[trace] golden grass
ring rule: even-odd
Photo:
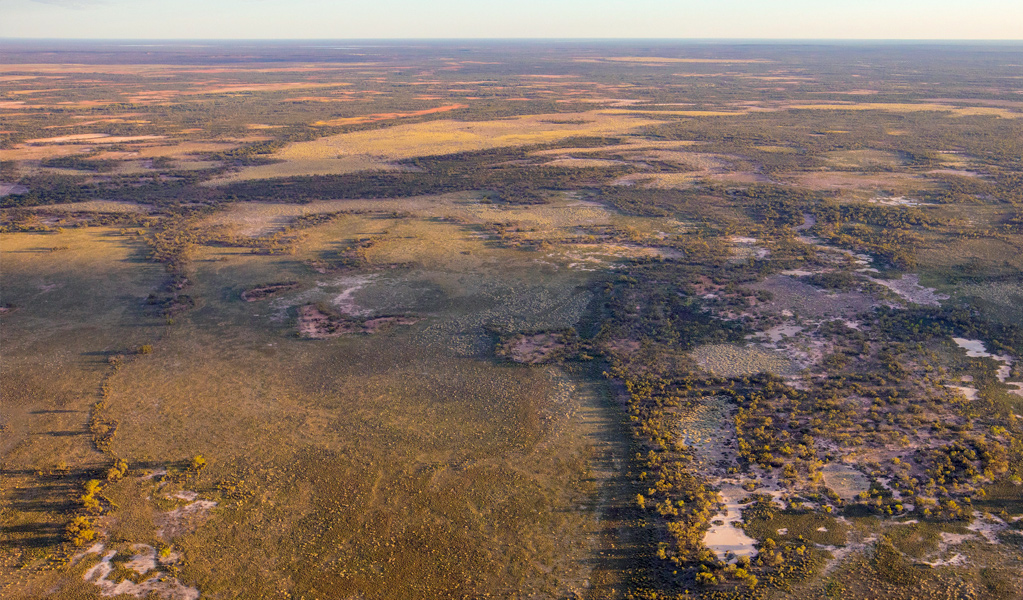
[[[21,144],[9,149],[0,149],[0,161],[34,161],[80,153],[95,149],[100,151],[94,158],[120,160],[165,157],[188,161],[195,154],[218,152],[235,148],[245,141],[254,141],[267,138],[253,138],[255,139],[217,142],[184,142],[176,143],[172,140],[163,140],[163,143],[155,143],[151,140],[131,144],[128,150],[104,151],[96,139],[85,139],[70,143],[30,145]],[[208,162],[197,165],[182,166],[178,168],[207,168],[214,165]]]
[[[423,156],[482,150],[492,148],[551,142],[574,136],[605,135],[625,133],[654,122],[643,119],[619,118],[596,112],[557,115],[557,122],[553,122],[550,115],[534,115],[494,121],[466,122],[444,120],[398,126],[383,129],[343,134],[309,142],[296,143],[282,150],[278,157],[288,160],[323,158],[338,158],[354,154],[368,155],[390,160]],[[571,123],[580,119],[584,123]]]
[[[105,412],[120,422],[112,450],[133,468],[128,477],[104,490],[119,505],[105,525],[108,548],[158,543],[155,519],[174,505],[163,497],[182,488],[219,503],[199,526],[163,538],[187,558],[178,577],[211,597],[237,591],[293,590],[295,595],[389,597],[399,588],[404,598],[482,597],[515,588],[539,597],[566,597],[585,584],[600,546],[601,466],[589,462],[603,402],[588,383],[557,368],[516,368],[489,360],[488,323],[516,323],[524,327],[565,327],[574,323],[591,298],[578,290],[588,274],[536,264],[537,253],[508,248],[479,237],[473,228],[432,219],[382,219],[354,215],[307,230],[294,255],[260,256],[241,248],[197,247],[189,274],[198,306],[171,325],[144,325],[143,298],[166,276],[162,266],[137,260],[140,240],[105,229],[3,236],[3,298],[21,308],[4,317],[5,364],[3,388],[10,426],[5,431],[5,464],[26,473],[0,481],[4,501],[34,484],[40,505],[63,501],[81,482],[69,481],[68,487],[40,486],[33,473],[64,458],[72,468],[105,466],[106,459],[91,449],[85,423],[101,377],[110,372],[105,353],[151,342],[153,353],[128,362],[107,380],[111,390]],[[302,263],[366,235],[384,235],[367,254],[372,267],[415,261],[420,269],[376,269],[354,301],[372,310],[412,310],[424,319],[412,328],[321,342],[296,339],[289,303],[332,299],[340,276],[315,273]],[[98,593],[80,578],[95,556],[67,571],[31,571],[7,589],[22,598],[53,587],[56,598],[89,597]],[[172,467],[198,453],[210,460],[205,472],[158,489],[158,481],[141,479],[148,468]],[[299,291],[262,303],[241,302],[239,291],[282,278],[302,282]],[[542,208],[535,221],[581,222],[606,210],[568,202]],[[36,513],[18,496],[18,511],[5,516],[5,526],[64,525],[66,512]],[[294,206],[234,205],[224,225],[251,215],[293,214]],[[464,196],[433,203],[446,211],[472,212]],[[479,205],[481,220],[506,216],[494,206]],[[237,496],[217,491],[217,482],[227,479],[243,493]],[[525,222],[529,209],[519,206],[512,213]],[[51,253],[50,245],[67,245],[70,249]]]
[[[765,152],[775,153],[790,154],[795,153],[798,151],[794,148],[786,146],[764,145],[757,145],[753,148]]]
[[[861,168],[881,166],[898,166],[905,163],[897,153],[878,150],[862,149],[860,150],[850,150],[836,151],[825,153],[824,158],[828,163],[834,166],[850,168]]]
[[[606,167],[624,164],[622,161],[588,158],[576,158],[566,157],[564,158],[558,158],[545,163],[544,166],[559,167],[572,167],[577,168],[600,167]]]
[[[100,458],[91,446],[86,425],[89,409],[103,373],[107,371],[106,354],[126,351],[135,345],[153,341],[155,328],[140,315],[144,299],[166,275],[161,266],[141,260],[145,250],[139,238],[119,235],[115,228],[89,228],[50,234],[8,233],[0,236],[0,252],[3,256],[3,268],[0,274],[2,301],[18,307],[0,321],[4,366],[0,378],[7,427],[0,445],[7,467],[32,469],[51,466],[62,460],[92,462]],[[0,481],[0,497],[7,497],[17,481]],[[41,511],[32,518],[64,520],[64,516]],[[45,435],[49,432],[77,432],[73,435]]]
[[[149,211],[150,206],[126,201],[98,200],[87,201],[32,207],[28,210],[62,211],[71,212],[127,213],[143,213]]]
[[[390,169],[393,161],[409,158],[553,142],[575,136],[591,136],[624,134],[657,122],[648,119],[591,111],[591,112],[554,115],[533,115],[499,120],[472,122],[441,120],[401,125],[380,129],[347,133],[289,145],[274,156],[285,163],[247,168],[219,180],[214,183],[251,179],[304,175],[335,174],[374,169]]]
[[[853,110],[857,111],[874,110],[892,112],[908,112],[931,111],[948,112],[955,116],[996,116],[1004,118],[1023,118],[1023,113],[997,107],[958,107],[946,104],[930,103],[852,103],[850,104],[807,104],[787,105],[786,108],[793,110]]]

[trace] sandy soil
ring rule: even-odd
[[[100,596],[107,597],[129,595],[138,598],[148,598],[154,596],[171,600],[199,600],[200,594],[198,589],[186,586],[177,579],[166,575],[159,575],[137,583],[127,579],[117,582],[108,578],[114,569],[111,561],[119,553],[115,550],[111,550],[102,557],[101,561],[86,571],[83,577],[85,581],[93,583],[100,588]],[[152,546],[137,544],[132,548],[136,553],[131,560],[123,565],[142,576],[157,567],[156,551]],[[101,544],[97,552],[102,550]]]
[[[992,515],[983,515],[978,511],[973,512],[974,521],[966,527],[983,537],[989,544],[999,544],[998,534],[1002,531],[1008,528],[1008,524],[1001,519]]]
[[[940,301],[949,299],[949,295],[936,293],[936,289],[924,287],[919,284],[919,274],[904,274],[899,280],[888,280],[866,277],[872,282],[883,286],[891,290],[900,297],[910,302],[928,306],[940,306]]]
[[[832,462],[821,469],[826,485],[833,490],[844,500],[848,501],[855,500],[859,493],[869,490],[869,479],[858,470],[846,464]]]
[[[713,520],[724,520],[722,525],[712,525],[705,535],[704,540],[705,545],[720,557],[726,558],[733,563],[741,556],[753,557],[758,553],[755,547],[756,539],[749,537],[739,525],[742,521],[741,510],[748,505],[739,503],[738,499],[750,495],[738,486],[728,485],[721,488],[720,492],[725,501],[723,514],[716,515]]]
[[[868,200],[868,203],[885,205],[888,206],[932,206],[935,204],[919,202],[902,196],[896,196],[892,197],[879,197]]]
[[[996,375],[999,381],[1005,383],[1007,378],[1011,373],[1012,366],[1014,363],[1014,358],[1006,354],[996,355],[987,352],[983,341],[963,338],[953,338],[953,340],[958,346],[966,351],[968,357],[979,358],[991,358],[1004,364],[997,370]]]
[[[781,342],[785,338],[794,336],[803,330],[803,326],[793,325],[780,325],[764,331],[754,334],[755,337],[766,337],[770,342],[775,343]]]
[[[967,386],[960,386],[946,385],[945,387],[959,392],[968,400],[975,400],[977,397],[978,391],[976,388]]]
[[[153,520],[158,529],[156,534],[162,539],[171,539],[194,528],[208,517],[208,512],[218,504],[214,501],[206,500],[196,500],[172,510],[159,515]]]

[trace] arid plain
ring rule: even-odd
[[[1023,50],[1015,46],[511,43],[314,45],[169,44],[144,50],[108,43],[46,45],[18,42],[0,62],[0,305],[2,420],[0,587],[5,598],[702,598],[1017,599],[1023,583],[1023,93],[1018,72]]]

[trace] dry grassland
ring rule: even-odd
[[[818,171],[817,172],[788,173],[776,175],[776,179],[793,183],[798,186],[813,190],[828,190],[883,189],[897,192],[910,191],[917,191],[931,188],[934,185],[923,178],[903,173],[862,173]]]
[[[575,136],[592,136],[624,134],[657,122],[649,119],[633,118],[594,111],[585,113],[559,114],[555,123],[550,115],[535,115],[499,120],[472,122],[439,120],[343,134],[290,145],[273,156],[285,163],[246,168],[215,183],[241,180],[304,175],[333,174],[375,169],[393,169],[393,161],[410,158],[553,142]]]
[[[904,164],[904,160],[896,153],[878,150],[865,149],[863,150],[851,150],[837,151],[825,153],[824,158],[829,164],[836,167],[849,168],[894,167]]]
[[[30,207],[29,210],[47,211],[82,212],[107,213],[141,213],[148,212],[151,207],[149,206],[126,201],[100,200],[92,200],[72,203],[49,205],[43,205],[36,207]]]
[[[996,116],[1004,118],[1023,118],[1023,112],[1011,111],[1005,108],[976,106],[972,107],[960,107],[948,104],[926,103],[871,103],[832,104],[792,104],[784,106],[791,110],[842,110],[865,111],[873,110],[891,112],[919,112],[924,111],[947,112],[956,117],[965,116]]]
[[[791,376],[797,374],[797,369],[793,363],[781,353],[756,346],[742,346],[727,344],[714,344],[696,347],[690,354],[701,367],[715,375],[727,377],[739,377],[768,372],[783,376]]]

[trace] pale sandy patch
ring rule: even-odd
[[[983,341],[954,337],[953,340],[958,346],[966,351],[968,357],[979,358],[991,358],[1004,364],[997,370],[996,375],[999,381],[1004,383],[1011,372],[1012,365],[1014,364],[1014,358],[1007,354],[997,355],[987,352]]]
[[[992,515],[984,515],[977,511],[973,511],[974,521],[966,528],[979,534],[990,544],[999,544],[998,534],[1002,531],[1008,528],[1008,524],[1001,519]]]
[[[821,471],[826,485],[834,491],[845,501],[855,500],[859,493],[869,490],[870,484],[869,479],[862,473],[856,469],[846,464],[833,462],[824,466]]]
[[[926,306],[941,306],[941,301],[949,299],[949,295],[937,293],[935,289],[919,285],[919,274],[904,274],[899,280],[888,280],[866,277],[872,282],[885,287],[907,301]]]
[[[704,537],[704,544],[722,558],[730,556],[729,562],[735,563],[741,556],[754,557],[757,553],[755,546],[756,540],[748,536],[741,527],[742,518],[741,511],[745,504],[741,504],[737,499],[749,494],[737,486],[722,486],[721,495],[725,499],[723,515],[712,517],[713,520],[722,520],[723,524],[717,525],[712,524]]]
[[[560,158],[544,163],[544,166],[560,167],[586,168],[591,167],[606,167],[627,164],[621,161],[600,159],[584,158],[572,158]]]
[[[205,521],[211,509],[217,506],[217,502],[208,500],[196,500],[157,516],[154,521],[158,528],[157,535],[165,539],[174,537],[195,527]]]
[[[967,400],[974,400],[977,398],[978,390],[975,388],[967,386],[963,386],[945,385],[944,387],[960,392]]]
[[[331,300],[331,304],[335,307],[343,314],[355,316],[361,316],[370,314],[372,312],[358,306],[354,298],[355,293],[367,286],[371,282],[376,279],[376,275],[371,274],[369,275],[342,276],[329,284],[334,287],[344,287],[343,291],[337,295]]]
[[[33,144],[46,144],[76,142],[85,142],[103,144],[107,144],[164,139],[167,136],[159,135],[125,136],[112,136],[105,134],[77,134],[73,135],[61,136],[47,138],[39,138],[28,140],[24,143]]]
[[[941,169],[936,169],[925,172],[927,174],[943,174],[974,178],[978,178],[982,176],[980,173],[973,171],[962,169],[943,168]]]
[[[919,206],[923,205],[930,206],[934,204],[920,202],[901,196],[896,196],[892,197],[878,197],[869,199],[868,203],[885,205],[888,206]]]
[[[170,600],[199,600],[200,594],[198,589],[186,586],[177,579],[169,576],[159,576],[150,578],[138,583],[126,579],[118,583],[108,578],[114,569],[111,561],[117,554],[117,550],[111,550],[95,565],[85,572],[83,579],[94,584],[100,588],[100,595],[104,597],[127,595],[142,598],[153,596]],[[125,565],[142,575],[155,567],[155,548],[140,544],[132,549],[141,549],[141,555],[137,554]]]
[[[777,343],[786,338],[794,336],[803,330],[803,327],[796,325],[780,325],[761,332],[754,334],[754,336],[759,337],[766,337],[771,343]]]

